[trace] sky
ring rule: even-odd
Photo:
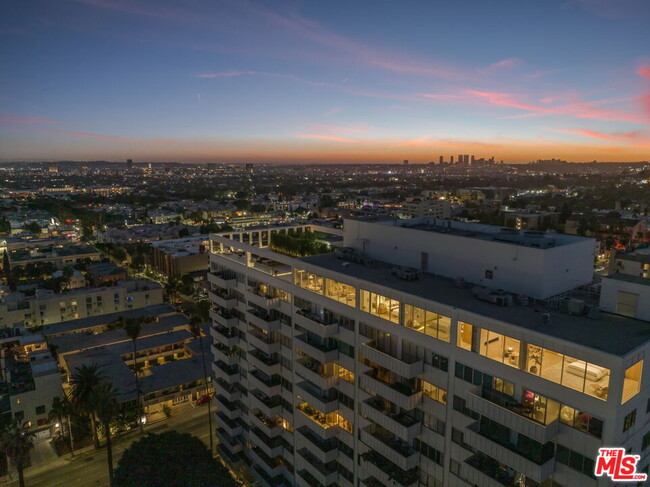
[[[384,163],[437,161],[440,155],[472,154],[513,163],[554,157],[574,161],[637,161],[650,159],[650,0],[448,0],[260,1],[238,0],[8,0],[0,3],[0,161],[61,160],[114,160],[207,162],[335,163],[354,162]]]

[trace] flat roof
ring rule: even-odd
[[[650,286],[650,279],[639,276],[622,273],[615,273],[603,277],[637,284],[646,286]]]
[[[131,340],[124,329],[116,329],[97,334],[77,333],[54,337],[50,340],[57,348],[58,354],[64,354],[72,352],[114,344]],[[189,323],[189,319],[183,314],[177,313],[177,314],[164,317],[157,322],[147,323],[142,325],[140,336],[143,338],[148,336],[167,333],[178,327],[183,326]]]
[[[601,311],[599,319],[592,319],[585,316],[576,316],[563,313],[556,309],[544,307],[537,301],[525,306],[514,303],[508,308],[477,299],[472,293],[472,285],[468,288],[457,288],[452,280],[425,274],[417,281],[407,281],[399,279],[390,272],[394,265],[373,261],[373,265],[367,266],[338,259],[334,254],[321,254],[300,259],[301,261],[345,275],[352,278],[383,286],[448,306],[491,318],[499,321],[590,348],[621,356],[626,354],[638,346],[650,340],[650,323]],[[547,313],[551,316],[547,324],[542,324],[541,313]]]
[[[43,327],[43,334],[47,336],[61,333],[72,332],[85,329],[103,325],[116,321],[121,317],[127,318],[138,318],[146,316],[160,316],[168,314],[176,313],[175,307],[168,303],[160,304],[124,311],[67,321],[46,325]]]
[[[151,374],[140,378],[140,387],[143,394],[154,392],[189,383],[204,377],[202,361],[201,357],[193,357],[188,359],[178,360],[149,368]],[[208,376],[212,375],[211,369],[207,369]]]

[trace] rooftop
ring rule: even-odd
[[[107,314],[45,325],[43,329],[43,334],[47,336],[83,330],[85,329],[108,324],[118,320],[121,316],[125,319],[134,318],[138,318],[146,316],[159,316],[176,313],[175,308],[167,303],[164,303],[155,305],[124,311]]]
[[[322,254],[300,259],[307,263],[333,271],[351,278],[366,281],[445,305],[481,315],[522,328],[615,355],[624,355],[650,339],[650,323],[618,315],[601,312],[598,319],[566,314],[556,309],[546,307],[538,301],[526,305],[514,304],[508,307],[502,307],[476,298],[472,293],[471,288],[457,288],[452,280],[425,274],[418,281],[404,281],[391,274],[392,265],[374,261],[372,265],[368,266],[338,259],[334,254]],[[548,323],[542,324],[541,313],[548,313],[550,317]]]
[[[392,220],[376,222],[383,225],[403,227],[423,231],[433,232],[455,236],[497,242],[506,244],[545,248],[556,247],[562,245],[567,245],[585,240],[585,238],[568,235],[528,230],[519,230],[512,228],[498,226],[426,217],[406,220]]]
[[[650,286],[650,279],[639,276],[626,274],[622,273],[615,273],[603,277],[617,280],[624,281],[646,286]]]

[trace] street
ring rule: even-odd
[[[30,474],[30,467],[25,472],[26,484],[30,487],[102,487],[108,485],[106,450],[103,448],[98,451],[91,450],[80,453],[75,458],[62,463],[58,461],[50,468],[35,467],[34,474]],[[145,432],[157,433],[172,430],[193,435],[201,439],[205,444],[209,446],[207,406],[190,407],[189,405],[175,409],[173,416],[165,421],[146,426]],[[130,434],[127,438],[120,438],[115,441],[113,447],[114,465],[116,469],[122,454],[139,435]],[[14,472],[13,480],[3,484],[12,487],[18,486],[18,481]],[[68,454],[65,459],[71,459]]]

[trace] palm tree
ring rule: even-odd
[[[178,296],[182,284],[180,280],[177,276],[170,276],[165,286],[165,290],[171,301],[174,301]]]
[[[94,395],[95,391],[101,383],[105,382],[106,378],[100,370],[98,365],[94,363],[90,365],[82,365],[75,369],[70,381],[71,390],[70,393],[70,400],[73,407],[80,413],[86,416],[90,419],[95,449],[99,449],[100,445],[97,433],[97,426],[95,410]]]
[[[109,487],[113,485],[113,465],[112,440],[110,423],[115,419],[119,412],[118,394],[112,383],[108,381],[103,381],[93,390],[92,397],[92,402],[94,411],[103,426],[106,439],[107,456],[109,479]]]
[[[205,387],[205,395],[209,394],[209,389],[205,357],[203,346],[202,333],[200,325],[201,319],[195,315],[190,322],[190,331],[195,338],[199,340],[203,369],[203,376]],[[211,399],[208,403],[209,435],[210,441],[210,448],[211,454],[214,450],[213,439],[211,408]]]
[[[141,407],[141,401],[139,383],[139,372],[136,354],[136,341],[140,335],[142,326],[141,321],[133,319],[127,319],[124,324],[124,328],[127,334],[132,341],[133,349],[133,362],[136,390],[137,402],[138,408]],[[144,433],[142,420],[139,417],[140,433]]]
[[[19,478],[19,487],[25,487],[24,474],[24,468],[27,467],[30,459],[30,450],[34,448],[34,439],[35,435],[29,429],[26,422],[20,425],[18,422],[7,425],[1,435],[0,440],[0,446],[17,470]]]
[[[74,454],[72,435],[72,426],[69,420],[72,408],[67,396],[64,395],[63,399],[56,397],[53,398],[52,405],[49,415],[49,421],[55,420],[60,425],[63,438],[67,437],[72,455]],[[64,429],[64,424],[68,426]]]

